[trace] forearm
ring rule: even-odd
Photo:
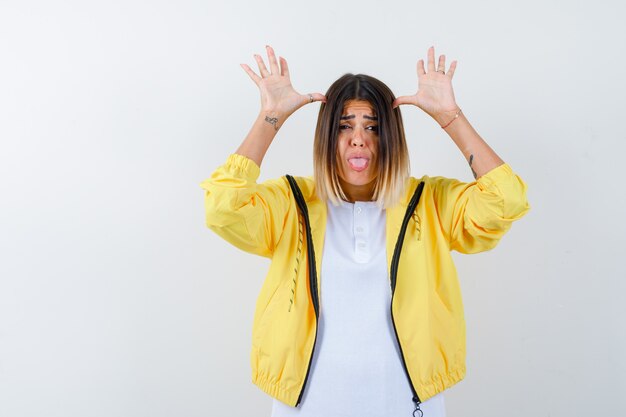
[[[286,117],[275,112],[265,111],[261,111],[255,121],[252,127],[244,140],[235,153],[245,156],[253,160],[260,167],[264,157],[277,132],[284,122]]]
[[[503,164],[504,162],[477,133],[462,112],[461,112],[456,120],[451,123],[444,129],[462,152],[471,169],[473,174],[476,179],[493,169]],[[438,116],[434,119],[443,127],[454,118],[456,111],[452,111]]]

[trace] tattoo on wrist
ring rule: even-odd
[[[477,178],[477,174],[473,168],[472,167],[474,156],[472,153],[469,158],[469,164],[473,175],[475,179]]]
[[[270,118],[269,116],[265,116],[265,121],[273,125],[276,132],[278,129],[277,125],[278,119],[279,118]]]

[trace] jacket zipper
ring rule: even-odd
[[[304,218],[305,222],[307,245],[307,256],[311,296],[316,318],[315,333],[313,348],[310,355],[306,374],[301,390],[296,403],[296,407],[300,404],[309,375],[317,338],[319,314],[319,304],[317,286],[317,275],[315,261],[315,254],[313,244],[312,236],[308,214],[308,210],[300,189],[295,180],[291,175],[286,175],[298,206]]]
[[[296,407],[300,404],[309,375],[317,338],[319,314],[319,304],[317,288],[317,277],[315,261],[315,255],[307,207],[298,185],[292,176],[286,175],[298,206],[304,218],[306,231],[308,265],[310,281],[310,290],[316,318],[316,323],[314,343],[309,359],[306,376],[296,403]],[[424,184],[422,181],[418,186],[410,202],[404,217],[394,252],[391,265],[391,288],[392,292],[391,305],[392,307],[396,283],[398,265],[401,251],[408,223],[420,199]],[[419,397],[409,374],[401,344],[398,335],[392,308],[391,315],[397,342],[401,353],[402,364],[411,388],[413,395],[412,401],[415,403],[414,417],[417,411],[422,415],[419,405],[421,401]]]
[[[412,401],[415,403],[415,409],[413,415],[418,411],[420,416],[423,414],[419,406],[421,402],[409,373],[401,344],[399,339],[392,308],[395,291],[399,261],[407,226],[418,203],[424,186],[424,182],[420,182],[414,193],[412,198],[406,211],[394,250],[393,258],[392,258],[390,275],[392,296],[390,305],[392,321],[396,338],[401,354],[402,363],[410,385],[413,395]]]

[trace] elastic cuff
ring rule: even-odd
[[[477,179],[478,186],[482,189],[488,189],[494,185],[511,178],[514,175],[511,167],[506,163],[492,169]]]
[[[234,153],[229,155],[226,161],[225,166],[230,172],[239,177],[245,177],[248,181],[255,182],[260,175],[260,168],[255,161],[245,156],[238,154]]]

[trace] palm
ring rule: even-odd
[[[261,105],[263,111],[273,112],[288,116],[304,105],[314,101],[325,101],[325,96],[319,93],[314,93],[307,95],[300,94],[293,87],[291,83],[289,70],[287,62],[284,58],[280,57],[280,66],[273,49],[267,45],[267,50],[270,69],[268,70],[260,55],[254,55],[259,68],[260,76],[253,71],[246,64],[240,64],[259,88],[261,95]]]
[[[302,103],[302,95],[297,92],[293,87],[289,79],[279,75],[275,76],[273,75],[261,80],[259,84],[261,95],[261,104],[262,108],[269,109],[282,113],[290,114],[296,111]]]
[[[429,73],[423,75],[418,81],[418,90],[416,94],[416,105],[430,115],[438,114],[438,113],[451,110],[456,109],[456,104],[451,82],[451,78],[441,73]]]
[[[456,61],[453,61],[447,73],[445,71],[445,55],[439,57],[438,69],[435,71],[434,54],[434,48],[430,47],[428,53],[428,72],[425,71],[423,60],[419,60],[417,65],[418,83],[418,90],[416,94],[411,96],[401,96],[396,99],[393,104],[394,108],[402,104],[411,104],[416,105],[434,118],[438,115],[452,110],[456,110],[457,106],[455,99],[451,81],[456,67]]]

